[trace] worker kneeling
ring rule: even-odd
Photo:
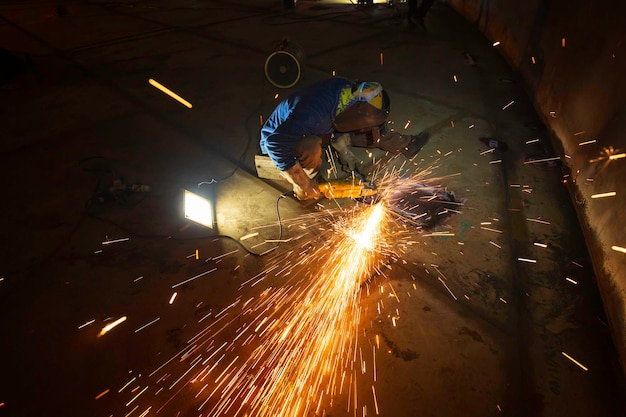
[[[350,146],[377,148],[394,153],[401,153],[409,159],[415,156],[428,140],[428,135],[425,131],[417,135],[404,135],[386,129],[390,106],[390,101],[386,92],[378,82],[352,82],[344,78],[330,78],[311,85],[291,95],[278,104],[261,129],[260,147],[263,154],[268,155],[277,168],[281,171],[281,175],[292,184],[295,195],[299,200],[317,199],[322,196],[315,180],[322,166],[322,147],[330,143],[338,153],[343,164],[362,181],[366,180],[357,169],[358,159],[350,150]]]

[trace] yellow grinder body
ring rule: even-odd
[[[323,195],[327,198],[331,199],[344,198],[352,198],[352,199],[375,195],[377,193],[377,189],[366,188],[363,184],[341,181],[330,181],[328,182],[318,184],[318,187]]]

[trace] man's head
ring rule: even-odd
[[[376,82],[362,82],[351,87],[354,96],[356,100],[362,102],[366,102],[372,105],[378,109],[383,109],[383,86]]]
[[[378,82],[358,82],[342,90],[339,104],[334,122],[335,129],[340,132],[347,132],[376,127],[384,124],[387,120],[390,108],[390,102],[389,97],[386,92]]]

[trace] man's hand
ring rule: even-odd
[[[302,201],[314,199],[315,200],[319,199],[323,196],[318,187],[315,185],[308,190],[304,190],[298,186],[294,186],[294,192],[297,199]]]
[[[322,197],[322,195],[316,184],[307,176],[302,167],[297,161],[295,165],[285,171],[281,172],[282,176],[292,184],[295,195],[300,200],[318,199]]]

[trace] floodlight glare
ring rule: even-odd
[[[211,202],[207,199],[191,192],[187,190],[184,190],[184,212],[185,218],[203,225],[210,228],[213,228],[213,214]]]

